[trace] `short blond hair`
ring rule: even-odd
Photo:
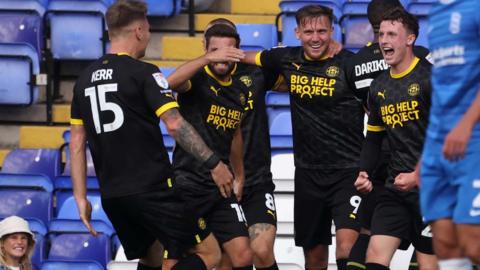
[[[139,20],[146,20],[147,12],[147,4],[144,2],[136,0],[118,0],[112,5],[108,8],[106,15],[106,21],[108,28],[109,34],[112,38],[122,33],[122,30],[133,22]]]

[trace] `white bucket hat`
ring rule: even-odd
[[[34,235],[30,230],[28,222],[22,218],[21,218],[17,216],[10,216],[0,221],[0,238],[1,238],[6,235],[16,233],[26,233],[32,236],[33,239]]]

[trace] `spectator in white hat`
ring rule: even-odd
[[[0,270],[32,270],[31,259],[35,244],[34,235],[30,230],[29,226],[27,221],[17,216],[11,216],[0,221]]]

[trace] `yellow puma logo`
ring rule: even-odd
[[[297,69],[295,70],[299,70],[301,66],[301,64],[297,64],[292,62],[292,65]]]
[[[211,90],[216,94],[214,95],[218,96],[218,92],[219,92],[221,88],[215,89],[215,87],[211,86],[210,85],[210,90]]]
[[[381,96],[385,101],[385,92],[386,90],[381,91],[383,92],[377,92],[377,96]]]
[[[273,216],[274,219],[276,219],[276,216],[274,212],[270,210],[267,210],[267,213]]]

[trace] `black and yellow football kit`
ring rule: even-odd
[[[379,134],[385,134],[389,142],[391,153],[385,189],[380,192],[372,223],[372,234],[389,235],[412,242],[417,250],[432,254],[431,245],[431,239],[422,220],[419,205],[418,189],[416,188],[408,192],[399,191],[394,185],[395,179],[400,173],[409,173],[414,171],[421,155],[429,114],[431,94],[430,75],[431,64],[424,59],[414,58],[408,69],[400,74],[392,74],[389,69],[372,82],[369,98],[370,114],[367,129],[367,138],[366,147],[362,151],[361,167],[369,171],[373,166],[368,160],[377,158],[381,142]],[[367,151],[372,138],[376,138],[376,151]]]
[[[241,125],[244,147],[245,184],[241,201],[241,204],[248,222],[249,226],[260,223],[265,223],[276,225],[276,210],[274,200],[274,186],[270,169],[271,165],[271,151],[268,120],[266,109],[265,99],[266,91],[273,88],[278,79],[278,75],[261,69],[253,65],[239,64],[233,76],[241,81],[246,85],[248,90],[244,116]]]
[[[347,63],[347,75],[350,88],[354,90],[356,96],[361,99],[365,107],[368,107],[367,98],[370,87],[372,81],[389,68],[384,59],[380,49],[379,43],[369,43],[352,56]],[[387,176],[387,169],[390,157],[390,151],[388,142],[385,138],[382,145],[382,155],[375,169],[370,177],[375,187],[375,189],[366,196],[363,196],[362,203],[359,210],[359,217],[362,227],[369,229],[371,224],[371,220],[376,203],[376,192],[384,187]],[[427,48],[420,46],[414,46],[414,54],[421,59],[428,57],[429,53]]]
[[[305,55],[302,47],[288,47],[284,48],[273,48],[259,53],[256,57],[256,64],[270,71],[282,74],[289,88],[292,118],[295,171],[295,238],[297,246],[312,247],[317,244],[329,244],[331,240],[331,220],[333,216],[337,229],[345,228],[358,229],[359,225],[356,219],[356,213],[361,200],[353,185],[356,178],[359,156],[363,140],[363,127],[364,111],[360,102],[348,86],[345,69],[345,60],[352,54],[344,50],[333,58],[328,58],[317,61],[310,59]],[[318,210],[313,213],[309,209],[315,204]]]
[[[235,131],[239,128],[244,115],[244,110],[247,105],[248,89],[245,83],[236,77],[232,77],[228,82],[220,81],[206,65],[202,70],[198,71],[189,81],[189,90],[178,95],[178,102],[180,106],[180,111],[184,118],[194,127],[205,142],[221,159],[224,163],[229,164],[229,160],[232,142]],[[215,235],[221,244],[238,236],[249,236],[246,227],[246,221],[241,207],[233,195],[226,199],[221,196],[218,188],[212,178],[209,170],[191,154],[179,145],[174,148],[173,161],[175,179],[181,193],[187,203],[192,215],[204,221],[208,227]],[[237,65],[231,73],[235,74]]]
[[[159,117],[166,111],[178,107],[166,80],[156,66],[139,61],[124,54],[119,55],[107,54],[90,65],[81,75],[75,84],[71,112],[71,125],[84,125],[100,186],[103,207],[119,236],[128,259],[143,257],[152,243],[157,239],[165,246],[172,250],[184,250],[192,246],[207,235],[208,231],[198,228],[194,219],[186,215],[183,202],[173,192],[173,173],[163,141],[159,125]]]

